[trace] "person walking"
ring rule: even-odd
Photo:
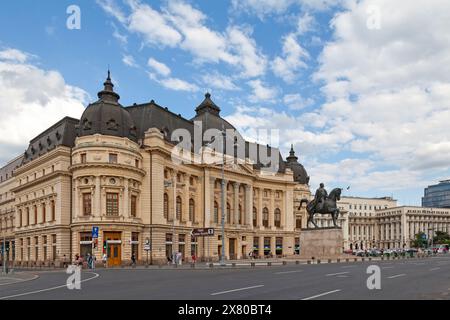
[[[134,252],[131,257],[131,262],[132,260],[131,266],[134,267],[136,266],[136,258]]]
[[[92,256],[89,252],[87,255],[87,265],[89,269],[92,269]]]
[[[102,257],[102,260],[104,268],[108,267],[107,266],[107,255],[105,252]]]

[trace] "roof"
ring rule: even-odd
[[[0,182],[3,182],[10,179],[10,178],[14,176],[14,170],[21,166],[23,155],[20,155],[6,164],[6,165],[1,168],[0,169]]]

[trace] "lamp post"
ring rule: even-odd
[[[221,175],[222,179],[221,188],[222,203],[221,210],[221,233],[222,241],[221,254],[220,265],[225,267],[225,211],[225,178],[224,174],[225,158],[225,145],[226,133],[224,128],[224,124],[222,122],[222,132],[221,132],[223,137],[222,144],[223,142],[222,154],[222,158]]]

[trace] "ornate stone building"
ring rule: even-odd
[[[197,107],[195,118],[188,120],[152,102],[144,104],[122,107],[109,75],[99,96],[99,100],[87,107],[80,119],[64,118],[32,140],[24,154],[1,169],[0,191],[3,197],[0,201],[1,238],[5,235],[14,250],[11,254],[18,264],[45,264],[73,259],[73,255],[93,253],[99,262],[106,251],[109,265],[128,263],[133,253],[139,262],[162,263],[175,252],[180,252],[188,260],[194,252],[198,258],[217,260],[221,251],[221,184],[225,182],[225,254],[227,258],[245,258],[252,252],[258,255],[294,255],[297,235],[296,219],[304,213],[297,211],[295,200],[309,196],[309,177],[293,151],[285,162],[277,149],[247,142],[237,133],[235,139],[245,146],[244,154],[225,155],[227,162],[223,167],[224,179],[222,179],[222,164],[199,162],[184,163],[174,160],[173,147],[180,142],[175,133],[181,128],[194,136],[200,127],[200,134],[207,134],[209,129],[235,129],[220,116],[220,109],[207,93],[204,101]],[[194,146],[188,152],[191,158],[201,158],[205,149],[216,156],[218,151],[202,143],[198,147]],[[190,237],[193,228],[215,228],[215,235],[208,237]],[[276,170],[266,170],[268,166],[260,157],[264,150],[278,162]],[[92,227],[99,227],[98,242],[92,238]],[[252,150],[257,150],[258,157],[252,159]]]

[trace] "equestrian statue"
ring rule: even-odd
[[[301,199],[300,204],[299,211],[302,207],[303,203],[307,203],[306,208],[308,214],[307,227],[309,228],[311,222],[316,228],[320,227],[314,222],[314,214],[320,214],[325,215],[329,214],[332,216],[334,227],[340,228],[337,223],[340,211],[337,205],[337,201],[339,201],[341,196],[342,190],[341,188],[335,188],[328,194],[325,188],[323,183],[320,183],[320,187],[316,191],[314,199],[312,201],[308,201],[308,199]]]

